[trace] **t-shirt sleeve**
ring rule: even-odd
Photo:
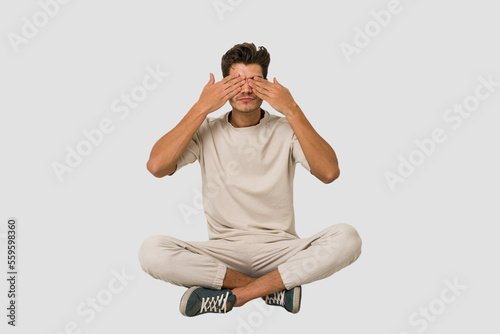
[[[177,162],[177,166],[175,170],[171,175],[172,175],[180,169],[185,166],[189,164],[193,163],[200,158],[201,150],[201,140],[198,129],[193,136],[185,150]]]
[[[310,172],[310,167],[304,154],[301,147],[297,137],[296,136],[294,132],[292,138],[291,142],[292,160],[293,163],[299,163],[306,169]]]

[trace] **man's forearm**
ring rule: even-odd
[[[252,92],[262,99],[266,101],[277,111],[285,115],[289,123],[294,131],[310,167],[312,174],[325,183],[329,183],[336,179],[339,175],[338,161],[335,153],[331,146],[316,132],[294,100],[289,90],[278,82],[277,78],[273,78],[273,83],[259,77],[255,77],[248,82],[252,88]]]
[[[219,109],[230,99],[240,92],[242,86],[246,81],[239,77],[239,72],[227,77],[216,83],[213,75],[211,72],[209,82],[205,85],[198,101],[189,111],[176,127],[162,137],[153,147],[147,167],[150,172],[157,177],[161,177],[175,173],[177,162],[184,152],[196,131],[202,124],[208,114]]]
[[[293,105],[285,115],[295,134],[300,144],[311,170],[312,174],[325,183],[329,183],[333,181],[338,177],[340,172],[337,157],[333,149],[313,128],[298,105]]]
[[[187,147],[197,129],[198,129],[205,119],[207,114],[200,104],[196,103],[175,127],[156,142],[152,149],[149,160],[147,163],[147,168],[155,177],[163,177],[171,174],[175,171],[177,163],[179,159]]]

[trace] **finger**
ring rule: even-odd
[[[259,97],[259,98],[264,100],[268,98],[268,95],[265,93],[268,91],[266,91],[261,88],[254,86],[252,88],[252,93],[253,93]]]
[[[228,79],[224,81],[221,81],[222,91],[225,95],[226,94],[232,91],[230,90],[236,86],[242,86],[245,80],[242,80],[242,76],[238,73],[234,73],[236,74],[226,77]]]
[[[267,100],[267,96],[264,95],[260,93],[254,89],[252,89],[252,93],[256,95],[259,99],[266,100]]]
[[[212,85],[215,81],[215,79],[213,73],[210,73],[210,77],[209,81],[206,86]]]
[[[241,90],[241,86],[236,87],[233,91],[227,92],[229,93],[225,95],[224,98],[226,101],[232,98],[238,94]]]
[[[274,84],[265,79],[259,78],[260,77],[255,77],[252,81],[253,83],[258,85],[268,90],[272,89],[272,88]]]
[[[275,76],[274,78],[274,83],[278,85],[284,89],[287,90],[289,90],[285,87],[280,83],[278,81]]]
[[[257,88],[257,87],[262,91],[271,91],[273,87],[271,83],[270,83],[266,80],[257,80],[253,79],[255,80],[250,80],[249,85],[253,88]]]
[[[229,75],[227,76],[222,80],[221,81],[222,84],[225,84],[231,81],[236,80],[239,78],[240,74],[238,73],[234,73],[233,75]]]
[[[203,89],[205,90],[206,89],[212,85],[213,85],[215,81],[214,77],[212,73],[210,73],[210,78],[208,82],[204,87]]]
[[[236,79],[234,80],[229,81],[225,84],[224,91],[227,92],[225,91],[230,91],[236,87],[240,87],[244,85],[246,81],[243,76],[242,78],[241,76],[233,79]]]

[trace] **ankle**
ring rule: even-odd
[[[236,288],[231,290],[232,294],[236,297],[234,307],[238,307],[242,306],[248,302],[249,300],[246,298],[245,297],[244,289],[242,288]]]
[[[257,279],[227,268],[226,274],[224,278],[222,287],[231,289],[242,288],[256,280]]]

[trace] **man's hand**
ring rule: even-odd
[[[277,111],[287,116],[287,114],[297,106],[291,94],[287,88],[283,86],[278,82],[275,77],[272,83],[263,78],[257,77],[252,78],[254,79],[249,79],[249,84],[252,89],[252,92],[258,97],[266,101]]]
[[[260,98],[267,101],[275,110],[285,115],[298,140],[310,168],[310,172],[324,183],[330,183],[338,177],[340,172],[338,165],[338,161],[334,150],[313,128],[300,108],[295,102],[288,89],[280,84],[275,77],[272,83],[262,78],[254,77],[253,80],[249,79],[249,84],[254,94]]]
[[[239,72],[227,77],[216,83],[215,82],[214,74],[210,73],[210,80],[205,86],[197,103],[205,110],[207,114],[215,111],[219,109],[230,99],[236,95],[241,91],[241,86],[245,83],[245,79],[241,77]]]

